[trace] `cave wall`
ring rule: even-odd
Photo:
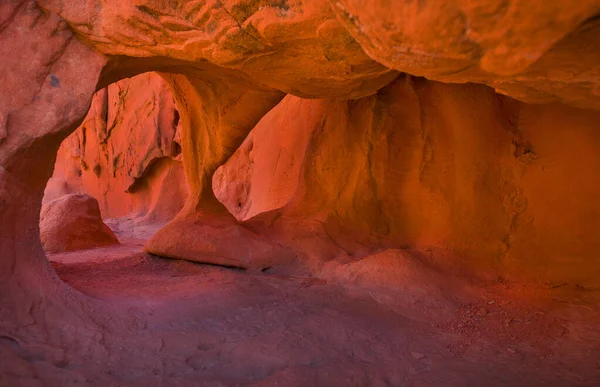
[[[374,1],[369,8],[356,1],[234,2],[178,5],[169,3],[88,2],[77,8],[64,6],[60,0],[43,0],[39,5],[66,18],[80,38],[110,59],[102,78],[111,79],[153,68],[163,71],[181,110],[181,142],[190,194],[179,216],[146,245],[148,252],[193,260],[239,263],[234,256],[244,249],[223,249],[224,242],[210,243],[206,240],[237,240],[240,246],[258,241],[260,251],[279,251],[273,242],[296,251],[296,260],[311,259],[321,263],[342,253],[357,257],[384,247],[428,250],[435,263],[451,270],[476,272],[486,277],[575,282],[592,288],[597,272],[595,229],[598,209],[593,200],[598,188],[593,182],[595,137],[592,129],[598,103],[598,2],[591,0],[576,4],[515,1],[493,4],[481,2],[404,3],[390,10],[386,1]],[[327,240],[321,251],[311,254],[318,238]],[[241,266],[261,259],[250,254]],[[397,72],[427,77],[414,79]],[[251,130],[243,146],[229,159]]]
[[[595,288],[600,284],[600,262],[597,258],[600,241],[597,234],[600,224],[599,184],[597,178],[600,162],[599,112],[574,108],[559,104],[531,105],[497,94],[489,87],[472,84],[446,84],[408,76],[402,76],[373,96],[351,101],[329,100],[309,100],[288,96],[262,119],[238,150],[214,175],[213,188],[218,198],[238,220],[288,243],[303,231],[297,227],[299,219],[314,220],[323,226],[326,235],[314,234],[315,238],[331,238],[352,256],[386,247],[425,250],[437,265],[453,271],[465,271],[493,279],[578,283],[582,287]],[[286,222],[293,222],[296,227],[285,227]]]
[[[597,88],[600,54],[597,48],[600,41],[598,32],[600,4],[597,0],[567,1],[540,1],[520,0],[498,1],[474,0],[442,1],[406,1],[392,7],[388,0],[373,0],[366,6],[363,0],[331,0],[332,9],[343,24],[370,57],[389,68],[434,80],[453,83],[475,82],[489,85],[499,92],[529,103],[545,103],[558,102],[594,109],[600,108]]]
[[[64,321],[68,316],[85,315],[82,296],[61,282],[51,267],[44,253],[40,240],[39,225],[41,204],[45,187],[52,174],[60,142],[75,130],[87,112],[106,59],[76,39],[65,21],[53,13],[43,12],[31,1],[9,1],[0,3],[0,82],[2,89],[0,100],[0,306],[0,329],[3,335],[22,337],[32,341],[66,345],[79,341],[73,334],[77,329]]]
[[[168,84],[157,73],[145,73],[140,75],[114,83],[95,94],[88,114],[76,131],[63,141],[59,149],[53,175],[46,188],[44,202],[50,201],[69,193],[88,193],[98,200],[104,218],[123,217],[144,218],[148,221],[162,221],[172,219],[181,209],[188,193],[183,168],[179,131],[179,114]]]

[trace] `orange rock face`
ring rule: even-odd
[[[600,114],[558,105],[534,106],[497,95],[487,87],[472,85],[450,85],[407,77],[402,77],[373,96],[354,101],[304,100],[289,96],[263,118],[228,162],[216,171],[213,181],[214,193],[238,220],[273,229],[290,219],[310,219],[323,225],[329,237],[349,253],[386,246],[425,250],[438,264],[454,270],[465,270],[493,277],[499,276],[517,279],[576,282],[585,287],[597,287],[600,269],[594,253],[600,246],[595,230],[600,226],[600,208],[595,198],[600,192],[600,185],[594,183],[600,152],[600,136],[595,129]],[[283,232],[271,231],[284,240],[293,240],[301,231],[294,227]],[[437,256],[439,248],[451,253]]]
[[[288,93],[298,97],[354,99],[348,110],[367,102],[367,98],[398,77],[398,71],[446,82],[487,84],[504,94],[529,103],[559,102],[585,108],[597,108],[597,23],[598,3],[593,0],[583,1],[574,6],[569,2],[516,1],[494,5],[478,1],[410,2],[394,7],[383,1],[376,1],[368,8],[358,1],[219,1],[175,3],[153,2],[91,1],[75,6],[60,0],[39,0],[40,6],[68,21],[78,37],[105,56],[108,61],[101,74],[100,86],[148,70],[164,71],[181,111],[182,150],[185,157],[184,166],[190,190],[186,203],[174,222],[155,236],[147,245],[148,252],[191,259],[205,252],[205,248],[177,250],[184,243],[179,238],[189,231],[190,224],[201,224],[206,214],[220,214],[224,223],[231,218],[215,198],[211,185],[214,171],[227,160],[258,121]],[[477,255],[481,246],[496,267],[509,243],[499,243],[496,233],[492,242],[454,242],[448,219],[455,218],[443,212],[423,215],[432,230],[424,232],[390,226],[384,199],[373,193],[381,177],[374,176],[368,186],[359,186],[355,207],[369,207],[368,213],[377,218],[347,229],[360,240],[389,241],[393,245],[412,244],[416,239],[456,252]],[[354,176],[342,170],[334,179],[356,178],[356,185],[371,180],[360,175],[369,161],[359,158]],[[282,205],[295,190],[276,188],[283,196],[274,198],[278,193],[259,200]],[[459,212],[476,212],[481,199],[473,193],[461,199],[474,201]],[[342,200],[335,210],[343,224],[354,210],[340,207],[349,203]],[[237,209],[227,205],[239,217],[246,209],[239,199]],[[427,192],[424,197],[436,203],[439,193]],[[453,205],[455,198],[444,198],[442,208]],[[369,119],[353,112],[353,123]],[[504,233],[507,220],[502,218],[497,229]],[[231,224],[231,239],[235,240],[237,224]],[[421,104],[422,115],[428,116],[429,105]],[[431,126],[444,128],[447,122],[441,120]],[[500,207],[522,207],[517,197],[517,204],[504,204]],[[457,182],[472,178],[458,174]],[[503,215],[519,210],[507,209]],[[255,214],[251,208],[244,216]]]
[[[257,85],[307,97],[357,97],[372,93],[393,79],[397,73],[369,58],[337,19],[326,0],[299,1],[188,1],[183,4],[174,2],[138,1],[90,1],[74,6],[61,0],[39,0],[42,7],[56,12],[71,23],[77,34],[105,55],[156,58],[155,62],[139,61],[134,66],[173,66],[175,59],[177,64],[202,69],[206,68],[205,61],[223,68],[231,69],[239,76],[249,78]]]
[[[430,1],[426,3],[412,0],[392,7],[388,0],[374,0],[366,7],[362,0],[212,1],[192,1],[182,5],[166,2],[140,1],[134,3],[118,1],[90,1],[78,6],[65,6],[64,0],[40,0],[41,6],[56,12],[69,21],[79,35],[104,54],[154,58],[164,64],[167,57],[198,65],[201,60],[242,72],[259,84],[302,97],[360,97],[371,93],[393,79],[395,75],[387,68],[446,82],[475,82],[489,84],[500,92],[528,102],[545,103],[560,101],[582,107],[599,108],[597,91],[599,27],[596,16],[600,10],[598,0],[566,1],[519,0],[500,3],[476,0]]]
[[[60,0],[14,1],[4,6],[2,16],[7,28],[42,14],[54,25],[39,36],[63,36],[28,67],[17,68],[37,50],[34,44],[10,61],[8,70],[18,74],[6,89],[16,97],[3,103],[0,165],[12,175],[24,175],[24,186],[35,191],[45,183],[48,171],[31,171],[19,161],[39,159],[74,129],[88,100],[75,107],[68,102],[63,80],[78,79],[35,64],[47,63],[72,42],[62,17],[79,39],[102,55],[86,60],[93,66],[76,74],[88,86],[67,91],[80,96],[119,80],[97,95],[80,130],[60,151],[56,174],[47,191],[47,199],[69,192],[88,192],[99,198],[102,211],[110,216],[151,214],[150,219],[178,217],[146,245],[149,252],[193,260],[213,247],[184,247],[183,237],[214,223],[216,235],[228,229],[233,241],[241,234],[265,243],[263,232],[277,217],[318,222],[313,231],[337,246],[324,248],[334,256],[338,248],[352,255],[384,246],[443,249],[457,255],[449,266],[470,267],[484,272],[533,274],[537,278],[566,277],[587,282],[572,260],[587,262],[596,245],[592,232],[595,217],[582,214],[596,209],[589,200],[569,200],[571,186],[587,197],[595,195],[595,184],[582,185],[575,172],[556,180],[557,164],[585,175],[595,162],[591,151],[582,168],[564,155],[594,148],[594,138],[585,128],[591,127],[596,113],[590,110],[571,110],[564,105],[537,107],[501,97],[483,86],[448,86],[398,75],[397,70],[442,81],[483,83],[526,103],[555,101],[586,108],[597,108],[597,2],[511,2],[494,6],[475,1],[406,3],[392,9],[383,0],[366,7],[353,0],[328,1],[192,2],[188,3],[95,1],[74,5]],[[580,151],[556,149],[556,140],[540,139],[537,127],[547,125],[562,139],[559,122],[569,123],[569,144],[581,144]],[[578,234],[561,237],[547,216],[548,208],[562,208],[567,227]],[[150,70],[162,71],[166,84],[150,74],[125,82],[118,79]],[[27,95],[20,89],[27,79],[47,79]],[[178,160],[181,151],[189,192],[186,203]],[[232,155],[260,120],[251,138],[222,170],[213,175]],[[219,247],[211,254],[237,260]],[[545,270],[535,270],[533,262],[547,261]],[[257,234],[247,234],[239,227],[256,227]],[[292,95],[265,117],[287,93]],[[271,142],[277,151],[258,149]],[[177,109],[165,88],[171,87]],[[257,164],[273,173],[256,172]],[[293,99],[300,97],[321,98],[313,101]],[[178,127],[181,140],[174,141]]]
[[[280,101],[283,96],[281,92],[265,89],[255,89],[245,80],[232,77],[230,71],[213,75],[218,79],[207,79],[202,72],[191,71],[186,76],[175,74],[168,77],[173,87],[179,105],[189,107],[181,117],[181,132],[185,171],[189,189],[189,196],[182,210],[172,222],[156,234],[146,245],[146,250],[154,254],[211,263],[257,269],[262,269],[271,265],[264,263],[272,261],[273,253],[265,256],[265,251],[282,252],[277,245],[241,227],[214,196],[212,188],[212,176],[217,167],[227,160],[262,116]],[[282,262],[288,262],[290,254],[282,253]],[[220,243],[213,243],[210,239],[211,233]],[[233,250],[227,242],[239,246]],[[247,248],[243,246],[261,246],[257,249]],[[238,255],[241,251],[245,258],[241,259]]]
[[[127,80],[120,81],[96,93],[89,112],[77,131],[64,141],[59,150],[53,176],[46,189],[44,201],[49,201],[67,193],[87,193],[98,199],[104,217],[121,217],[126,215],[136,218],[144,218],[148,221],[170,220],[182,207],[187,193],[187,189],[181,161],[181,147],[178,136],[179,114],[168,85],[160,76],[154,73],[146,73]]]
[[[599,230],[600,108],[600,3],[596,0],[423,1],[291,0],[124,1],[120,0],[6,0],[0,2],[0,334],[0,373],[20,385],[20,376],[45,375],[41,384],[127,383],[152,384],[163,375],[219,377],[223,380],[291,385],[403,384],[477,384],[470,371],[482,372],[477,379],[504,385],[535,385],[538,371],[558,386],[598,379],[597,315],[593,310],[600,301],[582,301],[600,287]],[[84,263],[95,251],[75,253],[84,268],[127,268],[146,277],[113,282],[123,293],[107,302],[74,290],[59,278],[43,252],[84,248],[116,242],[99,217],[129,217],[146,223],[171,221],[142,246],[122,246],[135,252],[122,267],[115,257]],[[494,300],[465,301],[476,279],[507,285],[521,280],[553,300],[557,287],[573,309],[554,309],[555,316],[524,321],[517,334],[510,335],[503,316],[511,309]],[[412,345],[413,323],[402,317],[453,315],[459,307],[464,315],[442,325],[435,339],[424,340],[435,357]],[[545,353],[517,352],[512,344],[541,336],[543,342],[562,351],[544,370]],[[124,297],[146,295],[144,281],[154,284],[159,271],[165,288],[148,294],[168,293],[185,283],[172,298],[146,299],[134,306]],[[204,266],[165,260],[146,254],[255,270],[226,278],[218,268],[208,276]],[[339,321],[348,322],[361,307],[366,317],[356,328],[331,329]],[[287,306],[287,316],[265,306],[275,292]],[[335,284],[304,299],[301,289],[327,282]],[[321,359],[349,358],[338,365],[343,379]],[[357,302],[341,292],[362,290],[370,297]],[[193,272],[205,279],[203,294],[196,280],[176,278]],[[401,371],[391,357],[410,351]],[[191,336],[185,327],[200,327],[211,337]],[[373,314],[374,300],[395,310]],[[229,367],[252,354],[252,367]],[[516,380],[509,376],[524,360],[529,363]],[[456,347],[446,333],[468,335]],[[390,367],[374,379],[370,365]],[[336,315],[328,314],[335,303],[348,304]],[[244,294],[259,283],[261,298]],[[82,374],[86,367],[96,367],[98,378]],[[458,349],[459,356],[442,355],[441,348]],[[356,338],[366,350],[344,347]],[[489,337],[498,341],[479,357]],[[441,358],[452,371],[439,374]],[[471,359],[491,359],[475,368]],[[301,352],[286,362],[279,361],[293,351]],[[207,359],[220,370],[210,375]],[[337,342],[353,356],[341,356]],[[227,333],[213,342],[215,329]],[[562,317],[575,321],[570,332]],[[319,348],[308,359],[306,347]],[[406,329],[400,341],[396,324]],[[295,329],[299,309],[304,320]],[[219,317],[217,326],[205,316]]]
[[[600,108],[597,89],[600,53],[596,48],[600,42],[600,25],[597,18],[600,6],[597,0],[569,1],[540,1],[520,0],[499,2],[476,0],[438,1],[410,1],[391,7],[387,0],[377,0],[370,2],[367,8],[362,0],[331,0],[333,10],[370,57],[392,69],[445,82],[473,82],[489,84],[499,92],[527,102],[544,103],[558,101],[582,107]]]
[[[97,200],[90,196],[83,194],[68,194],[48,203],[42,207],[40,218],[40,236],[45,252],[61,252],[81,250],[110,245],[119,244],[118,239],[108,226],[103,223]]]

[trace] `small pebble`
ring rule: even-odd
[[[426,357],[424,354],[417,352],[411,352],[411,355],[416,359],[422,359]]]
[[[493,301],[489,301],[488,304],[489,305],[495,304],[496,301],[492,300]]]
[[[515,354],[516,352],[515,350],[511,348],[507,348],[506,350],[508,353]]]
[[[488,312],[487,311],[485,308],[479,308],[477,312],[477,316],[483,317],[487,315]]]

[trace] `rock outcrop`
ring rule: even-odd
[[[543,103],[558,101],[583,107],[598,108],[599,24],[600,5],[597,0],[567,1],[516,0],[497,2],[478,0],[432,1],[426,3],[410,1],[393,6],[386,0],[375,0],[367,7],[362,0],[332,0],[192,1],[188,3],[140,1],[134,3],[118,1],[89,1],[75,8],[63,0],[39,0],[41,6],[57,13],[71,24],[78,35],[105,55],[156,58],[163,64],[166,57],[195,64],[207,61],[221,67],[239,70],[259,84],[301,97],[325,98],[336,97],[356,98],[373,92],[395,77],[391,69],[446,82],[473,82],[489,84],[499,92],[528,102]]]
[[[81,250],[117,244],[120,243],[112,230],[103,222],[97,200],[87,194],[69,194],[43,205],[40,216],[40,237],[44,250],[51,253]]]
[[[86,193],[98,199],[103,216],[107,218],[128,216],[149,222],[170,220],[181,210],[187,194],[187,189],[181,161],[182,156],[178,129],[179,125],[179,114],[168,85],[157,73],[145,73],[129,79],[120,81],[96,93],[87,116],[77,130],[63,142],[58,152],[54,173],[47,186],[44,201],[50,201],[67,193]]]
[[[102,364],[110,357],[109,371],[122,368],[120,350],[139,361],[135,370],[153,370],[149,385],[171,365],[165,350],[165,339],[155,332],[144,346],[129,348],[126,334],[148,328],[131,305],[110,306],[70,288],[58,278],[45,256],[40,238],[40,213],[45,188],[56,164],[61,168],[48,192],[48,198],[86,190],[99,198],[102,211],[111,216],[130,214],[150,220],[176,217],[145,245],[149,252],[170,257],[261,270],[282,268],[380,292],[380,284],[418,297],[420,286],[406,286],[398,281],[441,281],[446,270],[500,281],[519,280],[597,291],[600,268],[598,258],[600,140],[597,128],[600,100],[600,5],[597,0],[568,1],[510,0],[499,2],[468,0],[391,2],[347,0],[70,1],[62,0],[5,0],[0,6],[0,342],[26,375],[38,375],[36,367],[50,367],[62,375],[48,384],[84,384],[90,381],[76,372],[82,363]],[[571,365],[594,359],[594,340],[582,339],[568,352]],[[420,287],[440,297],[455,286]],[[153,74],[122,83],[122,79],[153,71],[161,73],[164,84]],[[107,383],[127,383],[129,375],[112,374]],[[132,91],[138,86],[147,91],[157,85],[162,91],[154,96]],[[181,321],[166,320],[167,329],[181,328]],[[278,325],[282,332],[291,330],[290,318]],[[370,384],[369,373],[364,374],[357,384]],[[185,173],[187,196],[182,189],[181,168]],[[60,143],[79,129],[59,153]],[[190,371],[184,361],[175,373]],[[460,359],[452,359],[452,369],[460,369]],[[276,378],[275,368],[260,371]],[[592,364],[588,379],[598,378]],[[143,105],[152,100],[160,110]],[[303,369],[315,359],[302,359]]]
[[[498,92],[531,103],[549,103],[557,101],[581,107],[600,108],[598,89],[600,26],[598,18],[600,3],[595,0],[549,2],[524,0],[499,1],[471,0],[447,1],[408,1],[391,7],[387,0],[377,0],[370,2],[367,8],[362,0],[331,0],[332,8],[340,20],[369,56],[389,68],[415,75],[446,82],[474,82],[488,84]]]
[[[527,120],[510,110],[514,104],[496,96],[491,89],[466,87],[451,90],[422,81],[424,91],[404,91],[395,96],[394,86],[378,91],[398,76],[397,70],[448,82],[482,82],[527,103],[557,101],[581,107],[597,108],[596,41],[598,5],[594,1],[553,3],[512,1],[494,7],[474,2],[453,1],[442,5],[406,3],[389,11],[383,1],[366,8],[354,1],[220,2],[189,2],[184,5],[161,2],[90,1],[77,6],[59,0],[12,1],[3,6],[3,32],[30,18],[36,22],[50,20],[64,29],[67,22],[77,38],[100,53],[96,68],[80,62],[79,79],[97,79],[97,89],[123,78],[151,70],[161,71],[172,89],[180,116],[181,148],[189,191],[185,205],[173,222],[148,243],[149,252],[191,259],[205,250],[177,251],[178,239],[191,224],[207,224],[216,217],[230,224],[231,240],[245,233],[212,193],[213,172],[228,159],[263,116],[288,93],[298,97],[322,98],[316,103],[342,111],[337,125],[327,107],[324,138],[331,134],[352,163],[338,161],[335,154],[319,154],[312,131],[308,158],[290,170],[301,179],[315,179],[315,184],[299,184],[302,194],[291,184],[264,197],[252,192],[253,206],[245,205],[238,194],[224,194],[221,186],[216,191],[239,220],[274,211],[269,206],[284,208],[286,218],[292,207],[296,218],[317,219],[328,236],[352,255],[380,244],[394,246],[434,246],[454,252],[470,262],[477,256],[483,268],[513,266],[520,272],[521,260],[518,228],[532,226],[537,239],[546,225],[532,223],[527,211],[538,205],[536,219],[543,219],[544,208],[564,203],[570,226],[576,224],[581,245],[557,249],[558,237],[546,246],[544,236],[535,243],[554,252],[585,260],[592,221],[580,214],[585,200],[570,201],[566,192],[537,199],[533,192],[540,184],[516,181],[535,177],[527,162],[541,163],[542,154],[519,126]],[[38,160],[72,130],[82,116],[69,104],[59,111],[53,96],[34,95],[2,103],[2,167],[13,175],[25,175],[25,186],[40,187],[48,175],[23,164],[24,159]],[[118,175],[125,191],[136,189],[136,182],[154,165],[151,160],[171,160],[178,152],[168,131],[154,137],[135,136],[150,146],[131,159],[104,150],[101,157],[92,153],[115,135],[110,123],[119,111],[102,120],[111,97],[110,89],[98,95],[84,127],[95,128],[98,145],[80,151],[95,165],[84,164],[96,175]],[[61,40],[52,32],[56,45],[34,55],[47,55],[27,68],[12,67],[5,73],[18,73],[7,89],[19,97],[23,79],[45,79],[48,90],[66,92],[64,77],[35,63],[52,63],[75,40],[65,31]],[[479,110],[493,113],[476,120],[487,124],[468,141],[453,131],[453,125],[473,126],[468,117],[480,115]],[[23,107],[33,111],[32,101],[54,113],[39,117],[29,114],[22,126],[36,128],[13,130],[21,124],[14,110]],[[408,120],[415,128],[402,140],[390,122]],[[399,149],[379,144],[383,139],[370,138],[381,125],[390,125],[381,134],[386,141],[413,145]],[[400,171],[390,173],[386,152],[397,152]],[[576,126],[588,127],[594,113],[580,110]],[[397,173],[411,174],[418,160],[420,171],[401,185],[396,184]],[[57,193],[69,192],[69,179],[57,180]],[[393,113],[407,102],[420,112]],[[459,97],[424,95],[440,87],[440,94],[457,92]],[[458,117],[437,104],[448,104],[464,113]],[[84,107],[88,100],[80,96],[95,90],[90,86],[76,94]],[[488,155],[479,155],[473,141],[479,138]],[[381,111],[392,112],[386,123],[369,121],[380,118]],[[547,111],[567,113],[568,108],[558,104]],[[29,51],[21,50],[16,63],[23,63]],[[470,93],[481,94],[482,102],[471,102]],[[567,176],[557,187],[574,186]],[[351,185],[336,198],[341,182]],[[529,105],[518,105],[523,112],[538,109]],[[327,186],[318,186],[323,174],[329,179]],[[416,134],[419,121],[428,130]],[[111,86],[118,96],[125,86]],[[405,195],[422,198],[415,204]],[[24,37],[12,35],[12,43]],[[452,132],[453,138],[437,137]],[[454,186],[466,185],[464,193]],[[325,210],[314,209],[319,202]]]
[[[524,179],[534,178],[533,165],[542,165],[540,153],[521,126],[521,112],[536,108],[499,97],[490,89],[461,86],[437,93],[438,85],[418,80],[421,90],[396,94],[384,86],[398,76],[398,71],[445,82],[479,82],[526,103],[561,103],[583,108],[599,109],[597,92],[598,3],[594,1],[570,2],[513,1],[495,5],[463,1],[421,4],[408,2],[390,10],[386,2],[377,1],[367,8],[357,1],[217,2],[162,3],[150,2],[88,2],[78,7],[66,6],[62,0],[40,0],[40,6],[65,18],[80,38],[109,59],[101,75],[100,85],[143,71],[160,70],[172,88],[181,116],[181,144],[190,192],[185,205],[175,220],[147,244],[148,252],[194,260],[206,253],[226,256],[234,263],[231,253],[184,242],[183,235],[194,234],[194,225],[230,222],[231,241],[246,234],[213,195],[213,173],[236,150],[250,129],[288,93],[298,97],[320,98],[321,120],[331,127],[331,148],[343,148],[344,160],[320,149],[312,129],[296,138],[309,155],[303,161],[289,149],[297,142],[281,134],[282,152],[251,152],[262,163],[276,163],[294,155],[285,168],[277,165],[275,173],[298,176],[300,183],[253,173],[252,193],[246,177],[236,178],[249,163],[230,160],[228,172],[217,173],[215,191],[230,212],[243,221],[262,215],[250,226],[259,233],[264,232],[266,213],[320,222],[318,235],[328,237],[352,255],[384,245],[447,249],[457,255],[457,266],[502,275],[531,273],[535,278],[578,278],[577,269],[562,262],[564,256],[584,260],[591,259],[570,237],[563,246],[541,214],[551,195],[538,199]],[[382,139],[366,139],[374,130],[382,111],[403,123],[397,127],[424,126],[425,132],[401,138],[394,123],[382,130],[386,142],[411,143],[415,148],[376,144]],[[555,199],[562,205],[571,225],[582,232],[583,244],[594,246],[593,221],[583,216],[577,202]],[[455,126],[476,127],[475,121],[485,122],[486,133],[466,134],[454,130]],[[520,232],[536,234],[530,243],[520,242]],[[413,110],[396,113],[397,105],[411,102]],[[444,109],[466,109],[471,112],[457,117]],[[543,259],[549,266],[540,272],[532,263]],[[482,102],[469,101],[469,93],[481,94]],[[312,120],[310,112],[298,111],[294,115]],[[481,140],[479,144],[462,140],[463,135]],[[387,151],[397,156],[396,162],[384,158]],[[329,109],[341,109],[339,121]],[[266,117],[276,127],[282,119]],[[223,235],[223,227],[215,226],[215,235]],[[568,113],[563,106],[547,110]],[[566,196],[557,187],[554,198]],[[261,137],[276,135],[270,128]],[[431,88],[434,95],[418,95]],[[346,103],[331,98],[353,99]],[[442,137],[450,131],[452,139]]]
[[[213,180],[214,193],[236,218],[309,254],[313,246],[295,242],[302,229],[280,225],[286,222],[312,221],[324,227],[325,233],[305,232],[311,238],[331,238],[349,254],[354,255],[377,250],[383,246],[427,250],[437,264],[458,271],[465,270],[492,278],[578,283],[582,287],[595,288],[599,285],[600,266],[595,256],[600,246],[596,231],[600,225],[600,207],[596,199],[600,192],[595,176],[599,167],[600,135],[596,129],[600,113],[558,105],[530,105],[496,94],[488,87],[477,85],[451,85],[404,76],[372,96],[353,101],[305,100],[290,95],[263,118],[228,162],[216,171]],[[451,253],[438,256],[439,248]]]
[[[101,85],[144,71],[157,70],[167,73],[181,114],[182,145],[186,174],[190,188],[188,200],[176,219],[149,242],[147,250],[157,254],[193,259],[204,249],[177,251],[178,239],[193,224],[202,223],[205,214],[221,214],[223,223],[229,216],[212,194],[211,183],[214,170],[224,163],[262,116],[279,102],[285,92],[299,97],[356,99],[367,98],[398,76],[395,70],[446,82],[474,82],[490,85],[499,92],[529,103],[560,102],[584,108],[599,108],[597,94],[597,39],[599,28],[595,16],[599,11],[597,2],[590,0],[572,6],[571,2],[512,1],[496,5],[463,1],[424,4],[409,2],[389,10],[386,2],[377,1],[368,8],[353,0],[335,1],[188,2],[184,5],[161,2],[87,2],[78,7],[68,6],[61,0],[39,0],[40,6],[63,17],[81,39],[109,58],[101,77]],[[487,261],[498,263],[498,258],[511,242],[485,246]],[[377,221],[367,221],[356,231],[362,235],[388,233],[383,229],[370,229]],[[361,205],[374,206],[374,213],[385,212],[375,198],[366,197]],[[469,243],[468,247],[451,250],[478,252],[477,243]],[[394,242],[411,243],[416,237],[401,235]],[[239,234],[231,224],[232,240]]]
[[[81,336],[91,337],[100,331],[91,321],[100,314],[88,310],[93,301],[70,288],[59,279],[47,260],[40,241],[39,224],[43,193],[47,182],[51,176],[58,149],[62,140],[75,130],[87,112],[106,59],[74,37],[66,22],[52,12],[42,12],[33,1],[4,1],[0,6],[0,83],[2,87],[0,102],[0,303],[0,334],[28,348],[27,343],[43,343],[48,347],[81,347]],[[47,359],[59,361],[59,354],[46,352]]]
[[[185,67],[199,69],[211,78],[222,69],[229,69],[231,74],[251,80],[254,85],[306,97],[333,97],[354,98],[371,94],[394,78],[398,74],[370,58],[336,18],[327,0],[299,1],[262,0],[258,1],[188,1],[184,3],[147,1],[125,2],[116,0],[106,1],[92,0],[76,6],[62,0],[42,0],[37,3],[45,9],[56,13],[69,22],[77,35],[104,55],[110,56],[112,60],[105,72],[108,81],[113,81],[129,72],[138,73],[159,68],[167,72]],[[138,61],[132,58],[152,58]]]
[[[146,245],[146,250],[156,255],[175,257],[209,263],[222,263],[229,260],[231,266],[237,266],[240,262],[225,241],[229,240],[230,244],[255,245],[272,245],[269,241],[244,229],[240,226],[215,197],[212,188],[212,176],[217,167],[223,164],[242,142],[248,133],[264,115],[284,97],[280,91],[253,88],[246,80],[238,79],[231,72],[217,73],[213,75],[216,79],[208,79],[201,73],[191,72],[187,75],[172,74],[168,78],[174,90],[178,105],[189,107],[181,117],[181,133],[185,172],[189,190],[188,198],[182,210],[171,223],[157,233]],[[248,251],[248,259],[242,267],[257,268],[263,260],[262,248],[257,251]],[[212,232],[222,242],[217,244],[205,243],[211,227],[215,227]],[[199,239],[188,237],[195,234],[206,236]],[[277,246],[273,245],[266,249],[278,251]],[[240,235],[244,236],[242,243],[238,239]],[[209,257],[221,257],[216,259]]]

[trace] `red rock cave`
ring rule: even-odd
[[[0,10],[0,386],[598,386],[600,381],[600,1],[480,0],[394,1],[384,0],[84,0],[2,0]]]

